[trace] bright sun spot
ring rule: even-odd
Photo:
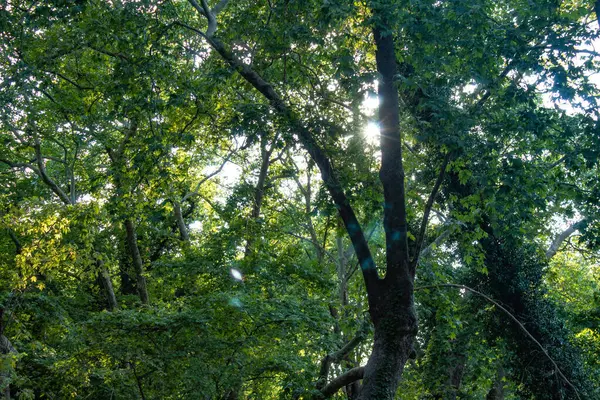
[[[189,225],[190,229],[190,230],[197,231],[201,231],[202,229],[202,222],[200,221],[194,221]]]
[[[361,105],[362,111],[370,115],[372,115],[377,109],[379,105],[379,99],[377,96],[373,95],[367,95],[363,101]]]
[[[243,280],[243,276],[241,272],[239,270],[232,268],[230,271],[233,278],[239,281],[241,281]]]
[[[374,145],[378,143],[380,134],[380,130],[379,125],[375,122],[369,122],[366,126],[364,130],[364,134],[366,141],[370,144]]]

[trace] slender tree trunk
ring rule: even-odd
[[[98,277],[99,281],[104,289],[107,297],[108,309],[112,311],[118,308],[118,304],[110,276],[102,260],[97,259],[96,263],[99,270]]]
[[[145,277],[143,276],[144,268],[143,263],[139,249],[134,225],[131,219],[126,219],[125,222],[127,241],[135,270],[137,288],[139,296],[143,304],[149,304],[149,299]]]
[[[345,253],[341,236],[336,237],[336,243],[338,254],[338,262],[337,269],[339,284],[339,294],[341,305],[343,310],[348,303],[348,295],[346,273],[346,262]]]
[[[11,400],[10,389],[10,371],[2,371],[0,374],[0,388],[2,388],[2,396],[4,400]],[[8,339],[4,334],[0,334],[0,353],[4,356],[11,354],[16,354],[17,352]]]
[[[254,225],[260,215],[264,194],[265,185],[271,161],[270,158],[273,148],[267,149],[267,139],[265,134],[261,139],[261,165],[258,180],[254,192],[254,198],[250,224],[251,228],[247,239],[244,253],[246,258],[250,255],[255,239],[256,232]]]
[[[181,204],[177,200],[173,201],[174,214],[176,219],[177,225],[178,230],[180,235],[180,239],[185,242],[189,242],[190,239],[187,227],[184,220],[181,208]]]

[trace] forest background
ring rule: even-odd
[[[322,399],[600,399],[600,211],[598,97],[598,4],[590,1],[386,0],[237,0],[214,2],[190,0],[4,0],[0,7],[0,386],[5,399]]]

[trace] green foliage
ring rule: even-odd
[[[363,329],[368,307],[359,268],[336,211],[312,161],[303,154],[294,125],[227,65],[197,32],[206,28],[205,19],[186,1],[9,0],[0,7],[0,338],[8,338],[18,353],[2,351],[0,384],[9,383],[13,398],[282,399],[315,397],[321,359],[339,350]],[[584,399],[599,397],[600,297],[597,266],[600,231],[598,92],[591,79],[598,69],[598,54],[588,49],[598,37],[590,2],[520,1],[252,1],[231,1],[219,15],[217,35],[245,63],[271,84],[323,148],[364,229],[375,260],[383,275],[386,257],[385,230],[381,223],[383,195],[378,178],[380,154],[373,138],[365,137],[365,127],[377,118],[364,99],[375,95],[377,79],[372,27],[386,25],[384,34],[395,37],[402,134],[411,250],[415,250],[426,203],[446,157],[450,160],[433,205],[415,281],[420,330],[415,343],[416,359],[407,364],[398,399],[489,398],[493,384],[501,384],[505,398],[574,398],[574,393],[517,325],[490,303],[473,294],[435,285],[466,283],[503,304],[545,348]],[[373,341],[370,334],[340,361],[333,364],[326,381],[366,362]],[[569,239],[549,262],[543,255],[565,220],[578,220],[579,238]],[[145,279],[151,302],[143,305],[139,295]],[[135,242],[142,263],[138,266],[131,242]],[[111,283],[117,306],[112,305],[107,282]],[[134,226],[135,240],[126,229],[127,221]],[[351,397],[349,387],[336,398]]]

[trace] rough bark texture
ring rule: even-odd
[[[412,290],[410,294],[410,300],[407,299],[405,291],[399,292],[387,289],[387,296],[379,300],[380,305],[376,312],[370,312],[376,316],[373,351],[365,368],[362,390],[358,398],[362,400],[371,399],[393,399],[405,364],[410,357],[413,347],[413,339],[416,332],[417,323],[415,310],[412,304]]]
[[[144,268],[137,241],[137,237],[133,223],[130,219],[125,219],[125,225],[129,250],[133,261],[136,275],[136,281],[138,293],[143,304],[149,304],[149,298],[147,290],[145,277],[143,276]]]

